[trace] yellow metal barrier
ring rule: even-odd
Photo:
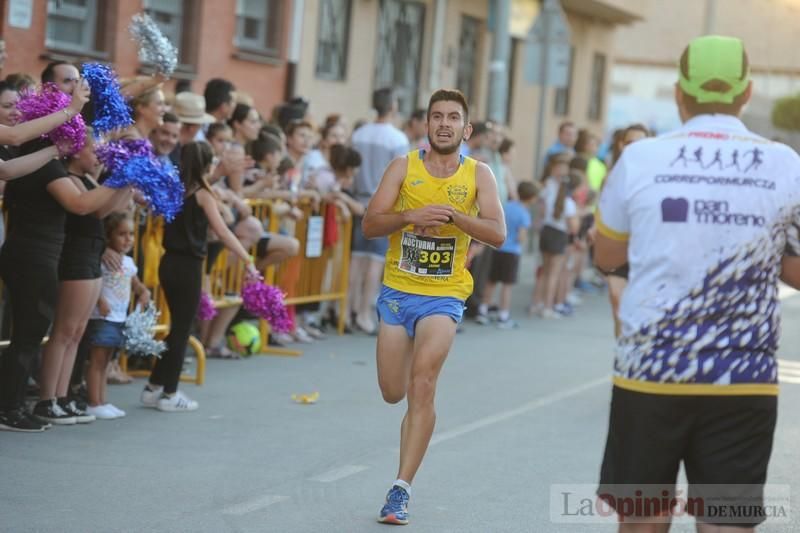
[[[336,243],[323,243],[320,257],[307,257],[308,225],[311,216],[319,216],[310,202],[306,201],[299,203],[298,207],[302,212],[302,217],[297,220],[282,219],[275,208],[277,204],[269,200],[249,200],[253,213],[271,233],[278,234],[282,232],[293,236],[299,241],[299,254],[279,264],[268,266],[263,273],[266,283],[279,287],[286,295],[286,306],[333,301],[338,303],[338,322],[337,327],[339,335],[344,333],[347,303],[352,220],[338,209],[335,204],[322,203],[319,213],[324,214],[328,208],[334,211],[334,217],[328,220],[335,220],[337,236]],[[280,355],[300,355],[300,351],[278,347],[268,346],[261,351],[265,354]],[[270,326],[262,320],[260,326],[262,340],[266,339]]]

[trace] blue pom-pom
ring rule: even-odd
[[[176,168],[170,163],[164,163],[151,156],[145,155],[137,155],[129,159],[114,171],[102,185],[114,188],[119,188],[131,185],[142,193],[154,214],[163,216],[167,222],[172,221],[182,208],[184,199],[184,188]]]
[[[82,75],[89,85],[91,90],[91,96],[95,114],[92,124],[94,131],[95,137],[99,138],[100,136],[109,132],[125,128],[133,124],[130,108],[120,91],[120,86],[115,73],[110,67],[96,63],[88,63],[83,66]]]
[[[104,143],[100,143],[95,146],[95,152],[98,158],[108,171],[113,174],[131,158],[137,156],[148,155],[152,155],[153,151],[152,145],[147,139],[136,139],[125,138],[108,141]]]

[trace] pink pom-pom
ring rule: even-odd
[[[17,106],[22,115],[24,121],[29,121],[55,113],[68,107],[71,102],[71,97],[59,90],[54,83],[44,83],[38,92],[29,91],[22,94]],[[86,127],[81,114],[77,114],[61,125],[41,136],[47,139],[57,146],[62,156],[75,154],[84,147],[86,140]]]
[[[197,318],[201,321],[210,321],[216,316],[218,312],[211,297],[207,292],[202,291],[197,314]]]
[[[254,314],[267,321],[275,332],[291,332],[294,328],[294,324],[290,318],[284,302],[284,295],[279,288],[268,285],[260,281],[245,282],[241,292],[243,306],[249,312]]]

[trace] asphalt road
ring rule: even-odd
[[[111,402],[128,411],[127,418],[81,426],[54,428],[42,434],[0,433],[0,532],[202,532],[351,533],[387,531],[375,519],[396,472],[400,420],[405,406],[383,404],[375,380],[374,339],[358,335],[318,341],[297,358],[261,356],[239,361],[210,361],[205,386],[181,385],[201,406],[195,413],[164,414],[137,406],[141,384],[110,387]],[[437,397],[438,422],[434,440],[413,487],[408,532],[615,532],[614,519],[566,524],[558,486],[567,485],[592,492],[597,481],[607,424],[612,356],[611,324],[605,295],[590,296],[573,319],[547,322],[520,316],[531,287],[522,284],[514,297],[521,329],[506,331],[468,323],[443,370]],[[785,298],[781,359],[798,361],[798,368],[782,365],[789,382],[782,386],[778,427],[769,478],[770,484],[790,485],[800,477],[800,413],[791,407],[800,404],[800,295]],[[800,492],[791,495],[795,519],[766,525],[760,531],[800,531]],[[315,405],[294,404],[291,394],[320,392]],[[672,531],[694,531],[690,521],[678,520]]]

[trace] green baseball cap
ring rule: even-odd
[[[696,98],[698,103],[722,103],[729,104],[746,90],[750,79],[749,67],[744,58],[744,45],[740,39],[731,37],[711,35],[697,38],[690,42],[687,51],[687,77],[679,66],[679,84],[684,93]],[[720,80],[729,85],[730,89],[724,92],[706,90],[702,86],[713,80]]]

